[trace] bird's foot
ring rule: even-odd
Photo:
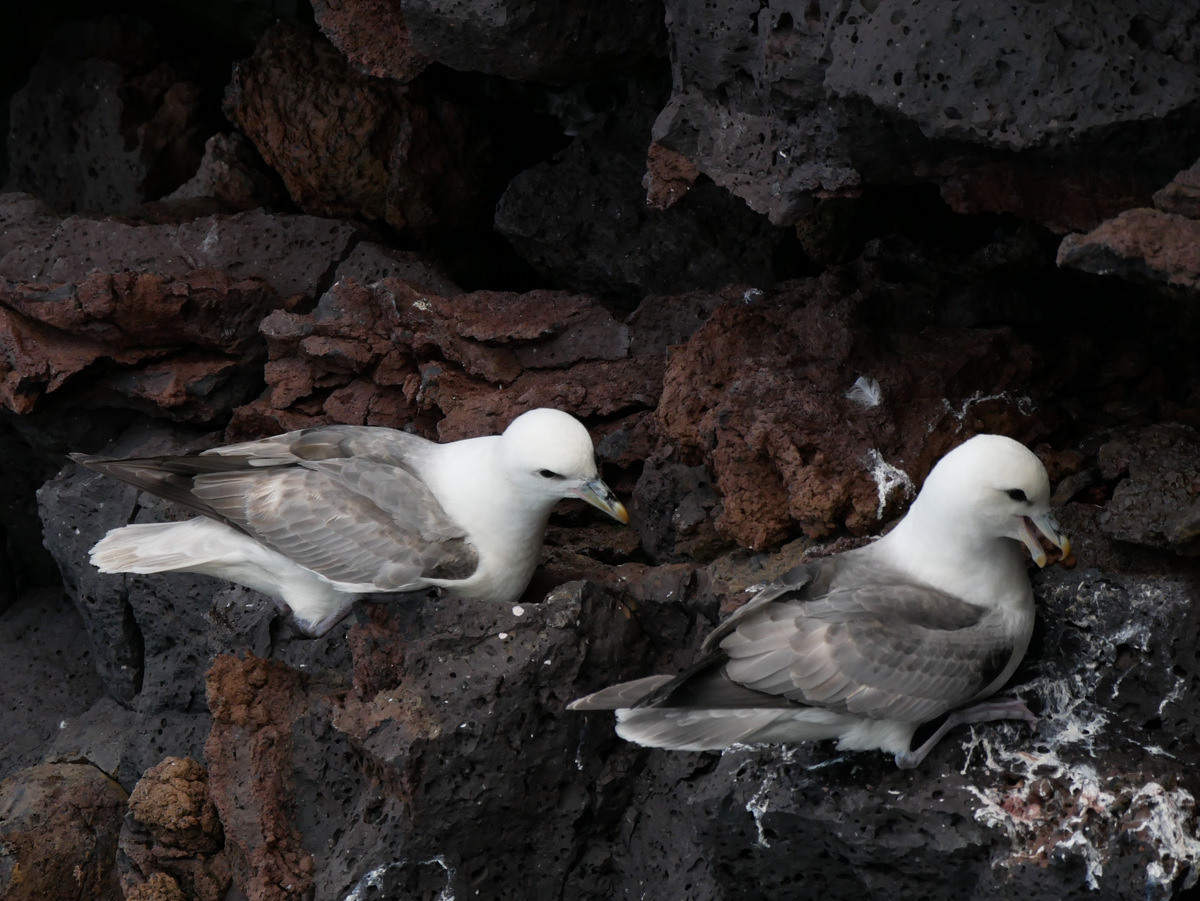
[[[946,733],[959,725],[980,723],[1004,720],[1022,720],[1028,724],[1032,730],[1036,731],[1038,719],[1021,700],[1008,698],[987,700],[970,707],[952,711],[934,733],[916,749],[895,756],[896,765],[901,768],[913,768],[920,764]]]

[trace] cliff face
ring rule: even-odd
[[[1189,898],[1198,879],[1200,490],[1198,182],[1198,3],[1032,5],[856,3],[744,4],[354,2],[296,11],[161,9],[153,22],[121,15],[73,21],[51,32],[23,20],[25,46],[3,63],[9,131],[0,208],[0,446],[9,477],[0,488],[0,643],[8,666],[0,744],[0,898],[272,899],[461,898]],[[1040,624],[1011,688],[1040,715],[1039,729],[996,723],[954,731],[917,770],[900,771],[884,756],[809,745],[676,754],[635,748],[614,737],[610,715],[567,713],[565,703],[612,681],[683,668],[716,622],[805,555],[854,547],[898,519],[938,457],[975,432],[1004,432],[1034,448],[1046,464],[1077,561],[1034,573]],[[439,441],[498,432],[517,414],[538,405],[570,410],[590,427],[605,476],[634,514],[627,530],[569,503],[554,514],[539,572],[520,604],[502,608],[445,597],[371,604],[315,642],[292,636],[263,595],[202,576],[101,576],[86,552],[111,527],[178,517],[171,506],[63,461],[70,450],[125,456],[185,451],[331,422],[403,427]]]

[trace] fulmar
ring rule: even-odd
[[[76,462],[202,514],[187,521],[128,525],[111,531],[91,549],[90,561],[105,573],[193,572],[224,578],[269,594],[309,638],[325,634],[362,595],[440,588],[465,598],[504,603],[518,599],[533,576],[551,509],[562,499],[579,497],[625,524],[629,514],[598,475],[592,440],[582,423],[565,412],[541,407],[518,415],[503,433],[440,444],[390,428],[338,425],[304,429],[269,438],[211,449],[199,454],[118,460],[74,454]]]
[[[916,766],[948,730],[959,724],[1005,719],[1037,720],[1019,700],[988,700],[1013,674],[1029,646],[1036,611],[1022,544],[1040,566],[1047,562],[1038,533],[1069,555],[1069,543],[1051,513],[1048,475],[1038,458],[1020,443],[1000,435],[977,435],[945,455],[932,470],[908,512],[890,532],[870,545],[799,565],[768,586],[716,628],[704,642],[699,660],[680,675],[655,675],[610,687],[572,702],[571,710],[616,710],[618,735],[640,745],[679,750],[712,750],[742,743],[837,739],[839,750],[883,750],[902,767]],[[945,719],[922,745],[911,747],[919,726]]]

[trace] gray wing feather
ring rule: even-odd
[[[386,428],[334,426],[293,432],[271,438],[213,449],[200,455],[102,463],[80,460],[105,472],[234,525],[303,566],[335,581],[371,585],[382,591],[404,590],[423,577],[455,579],[469,577],[479,560],[463,529],[449,517],[419,476],[417,461],[435,445],[418,437]]]
[[[753,621],[755,613],[782,596],[804,596],[810,593],[820,593],[824,591],[835,569],[833,562],[836,558],[827,558],[798,565],[762,590],[717,627],[704,641],[701,650],[706,652],[715,650],[726,636],[745,621]]]
[[[886,584],[835,589],[824,597],[808,600],[777,600],[741,621],[719,645],[728,657],[723,673],[730,679],[746,687],[803,703],[878,719],[929,720],[973,697],[994,679],[1012,654],[1012,642],[998,622],[993,622],[985,610],[923,585]],[[788,649],[779,650],[780,635],[787,637]]]
[[[264,466],[342,458],[364,458],[401,465],[434,446],[421,437],[397,430],[379,427],[335,425],[299,430],[263,439],[215,448],[203,452],[200,456],[243,456],[253,458],[256,465]]]
[[[338,582],[370,583],[380,590],[401,590],[423,576],[460,579],[474,570],[477,560],[463,530],[449,518],[416,475],[381,462],[350,460],[199,477],[192,490],[223,517],[300,564]]]

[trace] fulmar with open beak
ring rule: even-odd
[[[1047,562],[1038,534],[1069,554],[1069,543],[1049,510],[1049,479],[1039,459],[1023,445],[1004,436],[978,435],[940,459],[908,512],[891,532],[868,546],[800,565],[756,595],[707,637],[699,661],[682,674],[652,676],[607,688],[571,703],[574,710],[615,709],[620,736],[642,745],[679,750],[712,750],[740,743],[836,739],[841,750],[878,749],[895,756],[898,766],[916,766],[948,730],[959,724],[1005,719],[1037,720],[1016,700],[988,700],[1013,674],[1029,646],[1036,612],[1023,546],[1040,566]],[[945,717],[931,737],[913,748],[917,728]]]

